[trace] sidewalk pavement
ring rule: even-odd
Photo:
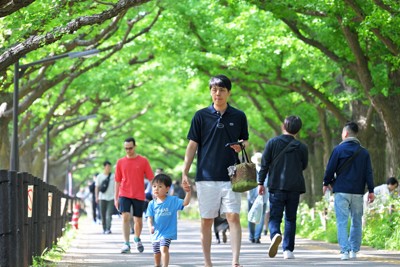
[[[123,254],[119,253],[123,243],[121,227],[122,219],[114,216],[112,224],[112,235],[103,235],[101,225],[94,224],[89,218],[80,218],[79,223],[79,228],[76,239],[72,242],[62,259],[57,265],[62,267],[77,266],[103,267],[112,266],[130,266],[139,267],[154,266],[152,251],[147,223],[143,222],[143,229],[141,237],[145,248],[144,253],[138,253],[133,242],[133,238],[131,234],[131,254]],[[341,261],[337,244],[332,244],[300,238],[296,238],[295,259],[287,260],[283,259],[281,249],[275,258],[268,258],[267,251],[270,243],[269,236],[263,236],[260,244],[249,243],[247,229],[243,229],[243,233],[240,260],[242,265],[246,267],[269,266],[324,266],[324,267],[341,265],[352,266],[400,266],[400,256],[399,251],[390,251],[378,250],[363,246],[358,254],[357,260]],[[178,240],[172,241],[170,248],[170,267],[192,267],[203,266],[203,259],[200,238],[200,221],[178,220]],[[231,252],[228,234],[228,243],[217,244],[214,236],[211,250],[214,267],[221,266],[231,267]]]

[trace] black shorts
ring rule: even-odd
[[[119,197],[119,210],[121,213],[126,212],[130,212],[131,210],[131,205],[133,208],[133,216],[136,217],[140,217],[140,219],[143,215],[145,201],[134,199],[123,197]]]

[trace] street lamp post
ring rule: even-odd
[[[80,116],[72,119],[57,123],[51,124],[50,123],[47,125],[46,134],[45,152],[45,156],[44,171],[43,178],[44,182],[49,182],[49,159],[50,139],[50,132],[53,127],[58,124],[71,122],[78,121],[82,122],[96,117],[96,114],[92,114],[90,115],[84,116]]]
[[[10,161],[10,170],[15,171],[19,171],[18,131],[18,120],[19,84],[19,78],[22,77],[27,68],[34,65],[55,61],[62,58],[68,57],[72,59],[73,58],[85,57],[97,54],[100,50],[94,49],[81,52],[73,52],[62,54],[36,61],[31,63],[20,65],[19,62],[19,58],[14,65],[14,81],[13,104],[13,126],[11,150]]]

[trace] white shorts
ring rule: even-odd
[[[217,182],[209,181],[199,181],[201,182],[196,182],[196,186],[199,205],[199,209],[201,218],[210,219],[215,218],[219,216],[219,214],[231,213],[235,213],[240,214],[241,202],[241,193],[233,192],[231,186],[231,182],[215,181]]]

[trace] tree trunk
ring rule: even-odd
[[[383,96],[378,96],[374,98],[373,105],[377,111],[381,118],[384,124],[385,133],[381,133],[386,135],[387,145],[385,154],[387,161],[385,176],[386,178],[389,176],[397,176],[399,172],[400,160],[400,104],[400,95],[398,94],[390,97],[390,99]]]

